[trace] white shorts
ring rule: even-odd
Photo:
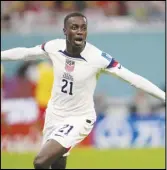
[[[54,125],[47,127],[44,128],[43,135],[43,140],[42,144],[44,145],[48,140],[53,139],[60,143],[63,147],[67,148],[67,153],[63,156],[65,156],[69,155],[69,151],[76,145],[82,141],[85,137],[87,137],[93,128],[94,122],[95,124],[95,119],[92,119],[81,116],[77,116],[79,117],[68,117],[63,120],[58,120],[54,121]]]

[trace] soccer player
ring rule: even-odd
[[[86,41],[87,33],[87,18],[80,13],[71,13],[65,17],[64,22],[64,29],[63,29],[66,39],[56,39],[31,48],[16,48],[7,50],[1,52],[1,60],[18,60],[22,59],[27,60],[33,60],[39,57],[49,58],[52,60],[54,72],[54,80],[52,92],[46,111],[45,122],[43,132],[43,144],[41,149],[34,160],[34,165],[35,169],[50,169],[48,168],[57,169],[65,169],[66,165],[66,159],[71,149],[85,138],[91,131],[96,120],[96,115],[94,107],[93,96],[96,84],[97,75],[102,72],[117,76],[132,85],[164,101],[165,101],[165,93],[155,85],[146,79],[130,71],[124,67],[111,56],[97,48],[88,42]]]

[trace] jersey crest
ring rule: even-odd
[[[75,65],[75,61],[69,60],[71,59],[66,59],[65,68],[66,71],[69,72],[73,72],[74,70]]]

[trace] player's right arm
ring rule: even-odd
[[[21,47],[10,49],[9,50],[1,51],[1,60],[7,60],[5,61],[12,60],[34,60],[40,57],[47,57],[47,54],[43,48],[44,48],[44,45],[40,45],[30,48]]]

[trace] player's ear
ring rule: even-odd
[[[66,30],[67,29],[63,28],[64,35],[66,36]]]

